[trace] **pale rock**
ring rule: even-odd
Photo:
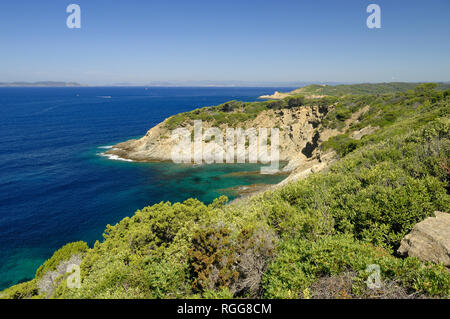
[[[411,256],[416,257],[424,261],[430,261],[436,263],[443,263],[446,267],[450,267],[450,214],[441,212],[435,212],[435,217],[429,217],[415,225],[411,232],[402,239],[401,244],[398,250],[398,253],[404,256]]]

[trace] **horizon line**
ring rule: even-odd
[[[299,87],[316,84],[333,86],[338,85],[373,84],[388,83],[441,83],[448,84],[450,81],[374,81],[352,82],[324,81],[282,81],[278,82],[264,81],[242,81],[238,80],[234,81],[226,81],[200,80],[198,81],[157,81],[146,83],[120,82],[116,83],[93,84],[81,83],[73,81],[24,81],[0,82],[0,87],[278,87]]]

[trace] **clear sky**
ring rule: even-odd
[[[75,81],[88,84],[107,84],[119,82],[145,83],[151,81],[191,81],[207,80],[272,81],[377,82],[387,81],[450,81],[450,0],[370,0],[225,0],[68,0],[0,0],[0,82],[19,81]],[[81,29],[69,29],[66,25],[66,8],[71,2],[81,6]],[[381,6],[382,29],[368,29],[366,8],[371,2]]]

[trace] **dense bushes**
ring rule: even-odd
[[[356,94],[373,95],[393,93],[398,92],[402,92],[415,89],[419,86],[423,86],[423,84],[398,82],[392,82],[390,83],[378,83],[374,84],[368,83],[363,84],[341,85],[310,85],[300,89],[301,93],[306,94],[320,95],[341,96],[348,94]],[[437,88],[443,90],[449,88],[449,84],[441,83],[437,85],[432,83],[425,83],[425,87],[429,89]]]
[[[309,212],[312,208],[318,216],[327,214],[332,216],[337,231],[351,233],[358,239],[371,242],[390,249],[397,248],[402,237],[411,230],[414,224],[428,216],[432,215],[435,210],[448,210],[450,203],[446,188],[448,184],[448,176],[444,170],[443,162],[447,166],[450,157],[449,120],[441,120],[432,123],[422,130],[402,137],[394,137],[387,141],[371,145],[348,156],[335,165],[325,174],[316,174],[307,179],[286,186],[276,193],[274,201],[278,203],[280,200],[295,208],[293,211]],[[292,223],[285,219],[280,222],[286,224]],[[290,214],[285,217],[294,216],[298,219],[298,214]],[[296,225],[302,224],[296,221]],[[279,214],[280,209],[275,213]]]
[[[36,285],[36,281],[34,278],[33,280],[26,282],[20,283],[9,288],[8,288],[2,292],[0,292],[0,299],[21,299],[40,298],[38,289]]]
[[[345,127],[345,121],[349,115],[367,106],[368,110],[361,112],[357,122],[351,124],[346,132],[331,138],[320,146],[324,150],[333,149],[342,157],[360,147],[370,144],[378,143],[391,137],[405,134],[421,127],[426,124],[441,118],[441,119],[448,118],[450,111],[449,105],[450,101],[447,93],[430,89],[433,86],[425,85],[417,86],[415,91],[411,91],[402,93],[381,95],[377,97],[371,96],[363,96],[353,95],[340,98],[340,102],[326,115],[322,123],[324,128],[338,129],[341,130]],[[379,128],[385,128],[365,137],[360,140],[356,140],[350,137],[351,133],[366,127]]]
[[[301,95],[294,95],[281,100],[275,101],[249,102],[245,102],[232,101],[216,106],[200,108],[189,112],[177,114],[167,119],[165,126],[167,129],[172,130],[178,127],[181,127],[195,120],[200,120],[207,121],[213,126],[219,126],[223,124],[232,127],[236,127],[240,126],[245,122],[256,118],[261,111],[270,110],[275,110],[286,109],[303,106],[306,102],[306,99]]]
[[[366,280],[369,274],[366,270],[369,265],[376,264],[380,266],[382,280],[394,279],[411,291],[417,291],[432,295],[448,296],[450,292],[450,278],[443,266],[429,265],[424,265],[416,259],[408,258],[404,260],[393,257],[381,248],[375,247],[369,244],[360,243],[345,234],[336,236],[325,236],[316,241],[312,241],[296,238],[283,241],[278,249],[279,253],[276,259],[270,266],[264,277],[265,296],[269,298],[301,298],[310,293],[309,288],[318,278],[332,275],[336,275],[349,270],[356,271],[359,275],[355,280],[353,290],[356,296],[361,289],[360,285]]]
[[[261,278],[266,268],[267,263],[274,252],[274,248],[275,238],[270,230],[254,229],[244,229],[234,238],[233,232],[224,225],[216,225],[215,227],[211,227],[197,231],[193,236],[192,241],[192,247],[189,253],[191,266],[194,279],[194,289],[198,291],[228,290],[232,295],[256,297],[261,296]]]

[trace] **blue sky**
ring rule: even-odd
[[[229,0],[225,1],[209,0],[140,0],[52,0],[1,0],[0,5],[0,81],[75,81],[88,84],[108,84],[120,82],[146,83],[152,81],[195,81],[204,80],[227,81],[267,81],[274,82],[297,81],[351,82],[411,81],[450,81],[450,0],[411,1],[401,0],[341,0]],[[66,8],[71,2],[80,5],[82,12],[82,29],[68,29],[66,25]],[[368,29],[366,8],[371,2],[381,6],[382,29]]]

